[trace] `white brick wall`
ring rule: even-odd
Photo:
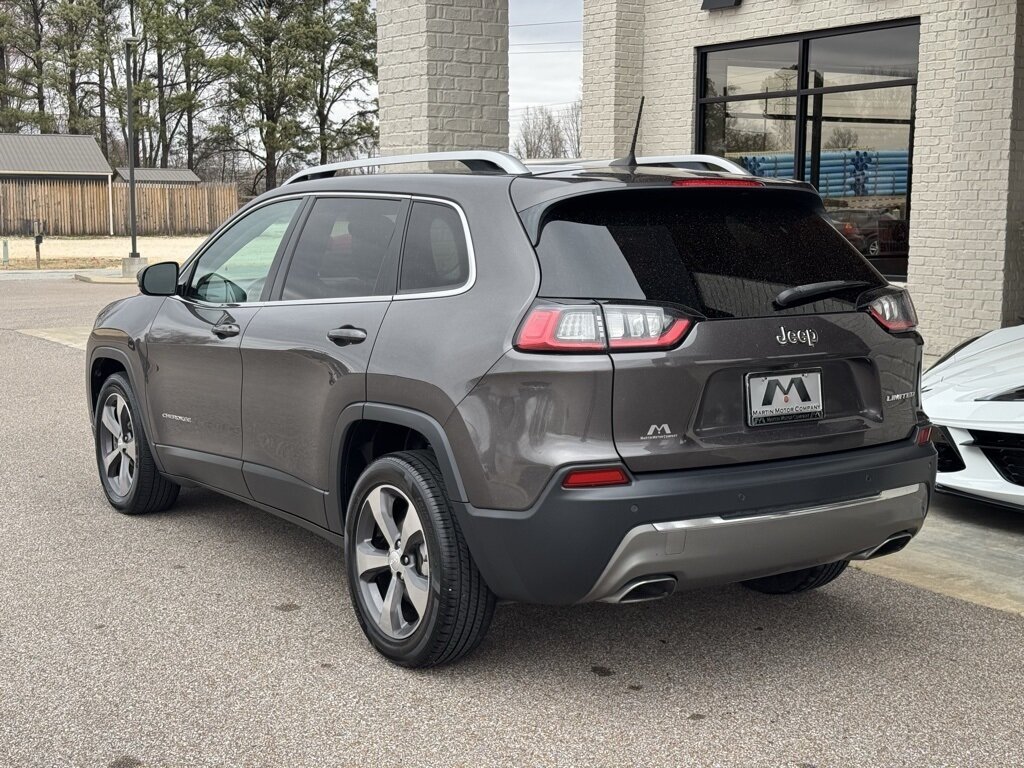
[[[615,157],[625,155],[631,139],[640,97],[643,93],[644,61],[644,0],[586,0],[583,29],[584,47],[583,72],[583,137],[585,157]]]
[[[615,156],[628,144],[638,94],[647,97],[639,147],[646,154],[693,151],[696,46],[917,16],[921,19],[920,70],[917,98],[909,284],[921,317],[928,356],[933,357],[960,340],[1011,321],[1024,311],[1024,112],[1021,13],[1013,0],[748,0],[738,8],[712,12],[700,12],[697,0],[587,0],[584,7],[584,155]]]
[[[377,0],[380,123],[382,154],[465,149],[508,149],[508,0]]]

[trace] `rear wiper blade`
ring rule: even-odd
[[[773,304],[776,309],[783,309],[814,301],[850,289],[871,287],[872,284],[864,281],[842,280],[835,280],[801,285],[781,291],[773,300]]]

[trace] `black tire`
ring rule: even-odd
[[[827,564],[799,570],[746,581],[741,583],[745,586],[756,591],[768,594],[791,594],[803,592],[821,587],[836,579],[847,568],[849,561],[843,560]]]
[[[134,515],[162,511],[170,507],[176,500],[180,487],[160,474],[155,464],[140,415],[141,411],[128,380],[123,374],[115,373],[106,379],[101,389],[97,400],[94,419],[94,436],[96,460],[102,487],[109,503],[121,513]],[[110,455],[111,446],[104,443],[110,440],[111,431],[103,423],[105,408],[112,398],[120,397],[125,404],[130,419],[127,423],[135,453],[134,461],[127,460],[127,454],[117,457],[115,461],[128,461],[133,473],[127,492],[121,492],[116,480],[110,477],[104,461],[104,453]]]
[[[495,599],[475,565],[454,514],[434,455],[429,451],[419,450],[389,454],[371,463],[358,479],[348,506],[345,536],[345,556],[350,595],[360,626],[373,647],[394,663],[411,669],[451,663],[474,650],[485,636],[493,615]],[[389,519],[395,523],[388,539],[369,505],[371,493],[380,507],[390,504]],[[392,581],[398,579],[399,615],[384,616]],[[411,504],[420,526],[402,542]],[[421,598],[426,588],[425,608],[420,614],[412,599],[412,582],[420,584],[416,591]],[[381,566],[382,552],[387,558],[388,566]],[[410,622],[397,629],[396,623]],[[361,566],[357,554],[364,558]]]

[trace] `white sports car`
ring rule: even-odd
[[[938,453],[937,490],[981,499],[1018,508],[1024,508],[1024,325],[993,331],[955,348],[928,371],[921,380],[924,411],[939,428],[934,440]]]

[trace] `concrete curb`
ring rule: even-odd
[[[74,279],[83,282],[97,284],[136,284],[138,280],[134,277],[122,277],[119,273],[93,274],[85,272],[74,273]]]

